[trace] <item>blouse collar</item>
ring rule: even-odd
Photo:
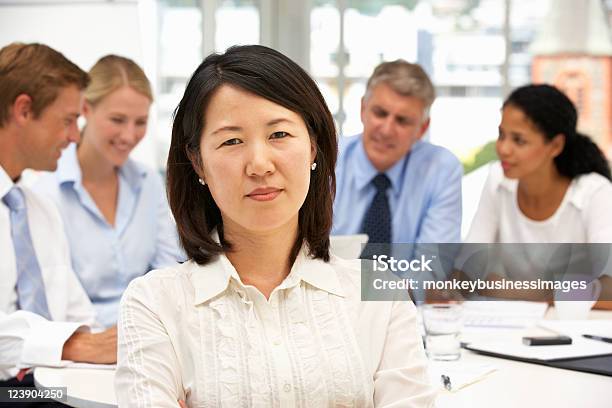
[[[302,281],[310,285],[334,295],[341,297],[345,296],[334,268],[329,263],[319,259],[315,259],[308,255],[307,244],[303,245],[293,265],[289,274],[278,287],[278,289],[285,289],[298,286]],[[247,287],[241,280],[235,268],[224,254],[219,254],[209,265],[201,266],[190,260],[192,268],[192,279],[195,289],[195,306],[209,300],[225,291],[231,283],[243,288]]]

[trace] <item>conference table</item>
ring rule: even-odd
[[[438,386],[437,408],[494,407],[498,408],[513,407],[523,408],[548,406],[559,408],[587,407],[592,408],[609,408],[612,400],[612,377],[562,369],[486,356],[462,349],[461,363],[470,364],[486,363],[494,365],[497,369],[480,380],[455,392],[450,392]],[[104,369],[39,367],[35,369],[34,376],[37,387],[67,387],[67,405],[82,408],[108,408],[117,406],[113,385],[114,377],[114,370]],[[612,311],[590,311],[589,319],[612,320]],[[555,319],[555,308],[548,309],[545,319]]]

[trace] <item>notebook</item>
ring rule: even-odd
[[[604,375],[612,377],[612,344],[582,337],[582,334],[608,335],[612,329],[612,322],[601,320],[591,320],[587,321],[546,321],[540,322],[539,326],[556,333],[569,335],[572,339],[572,345],[544,346],[529,346],[523,345],[521,336],[517,335],[509,336],[505,341],[473,342],[464,346],[466,349],[489,356],[538,364],[559,368]]]
[[[522,343],[522,336],[509,336],[509,339],[504,341],[495,341],[471,342],[464,348],[478,352],[498,355],[501,357],[545,361],[554,361],[608,355],[612,355],[612,344],[584,338],[580,336],[572,336],[572,345],[529,346]]]

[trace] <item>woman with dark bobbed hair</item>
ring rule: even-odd
[[[328,253],[334,192],[337,145],[334,121],[314,81],[297,64],[278,52],[262,46],[237,46],[206,58],[191,77],[175,115],[167,171],[169,202],[189,261],[179,266],[154,271],[131,282],[121,302],[116,387],[119,406],[174,407],[179,405],[220,407],[273,406],[381,406],[432,407],[434,394],[428,384],[424,352],[416,324],[416,311],[411,302],[360,302],[360,261],[347,262]]]

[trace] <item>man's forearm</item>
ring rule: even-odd
[[[62,359],[83,362],[105,364],[111,364],[116,362],[117,356],[117,337],[116,326],[103,332],[94,334],[83,332],[76,332],[68,339],[64,345],[62,355]]]

